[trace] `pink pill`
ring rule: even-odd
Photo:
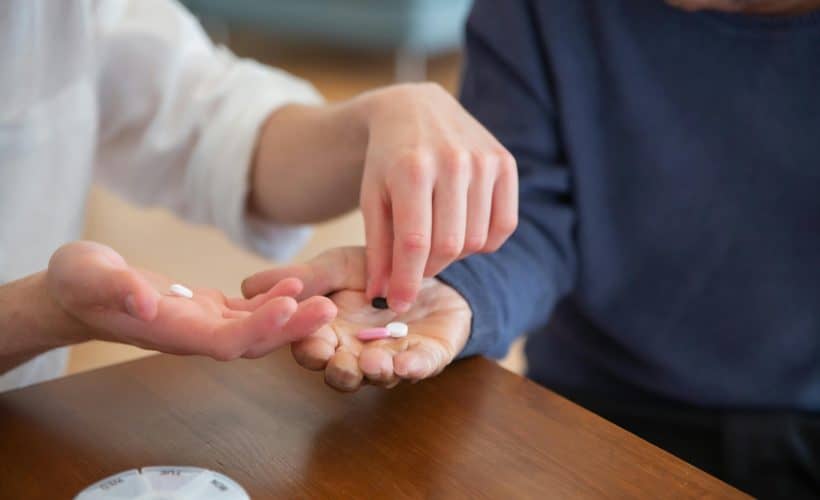
[[[391,336],[389,330],[386,328],[372,328],[368,329],[365,329],[358,332],[357,337],[360,340],[366,341],[371,340],[375,340],[388,338]]]

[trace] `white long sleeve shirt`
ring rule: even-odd
[[[245,211],[251,160],[259,128],[271,111],[286,103],[316,103],[321,99],[310,85],[283,72],[237,58],[224,49],[213,46],[194,18],[173,0],[5,0],[0,3],[0,284],[44,269],[51,254],[61,245],[81,236],[85,200],[92,181],[98,181],[136,203],[167,207],[191,222],[217,225],[237,242],[270,257],[281,258],[296,250],[305,239],[307,228],[274,226],[248,216]],[[0,377],[0,391],[56,377],[64,370],[67,354],[63,349],[49,352]]]

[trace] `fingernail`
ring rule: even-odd
[[[389,304],[391,309],[396,312],[400,313],[404,313],[410,310],[412,304],[408,302],[400,301],[394,301]]]
[[[125,300],[125,308],[128,314],[133,317],[137,319],[141,319],[136,302],[136,298],[133,294],[129,294]]]

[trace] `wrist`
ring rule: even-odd
[[[369,138],[369,98],[355,98],[339,104],[327,106],[288,105],[272,113],[261,130],[249,174],[250,179],[249,210],[270,221],[285,224],[299,224],[320,222],[342,214],[356,207]]]
[[[461,357],[464,350],[471,340],[473,331],[474,321],[474,314],[471,303],[465,295],[460,291],[449,283],[437,277],[432,279],[440,289],[440,295],[444,298],[451,315],[456,315],[460,317],[460,321],[457,328],[452,332],[457,340],[453,345],[456,350],[454,357]]]
[[[23,316],[31,318],[31,331],[36,333],[40,337],[41,347],[48,349],[55,348],[91,340],[86,326],[78,319],[67,311],[50,291],[48,285],[48,270],[29,277],[25,294],[28,298],[23,306],[28,309]]]
[[[398,84],[372,90],[361,94],[351,102],[359,104],[359,124],[368,135],[373,127],[388,120],[400,120],[407,117],[408,113],[412,112],[415,103],[428,102],[435,99],[438,94],[448,95],[438,84],[427,82],[422,83],[412,83]]]
[[[64,312],[54,300],[49,296],[46,284],[46,272],[41,272],[0,287],[0,375],[5,372],[46,351],[87,340],[83,335],[84,330],[79,322]]]

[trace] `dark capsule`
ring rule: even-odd
[[[389,306],[386,298],[382,297],[377,297],[372,300],[372,307],[376,308],[377,309],[385,310],[389,308]]]

